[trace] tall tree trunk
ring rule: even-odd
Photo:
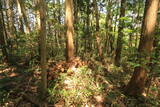
[[[74,55],[74,48],[73,37],[74,33],[73,20],[73,0],[67,0],[65,1],[66,11],[65,12],[66,16],[66,20],[65,18],[66,22],[67,32],[66,37],[67,35],[66,47],[67,55],[66,56],[66,60],[69,61],[73,59]]]
[[[140,12],[141,6],[141,2],[139,0],[137,13],[136,20],[137,18],[136,22],[137,20],[136,24],[138,25],[140,21],[141,23]],[[140,34],[138,32],[136,33],[135,42],[135,48],[138,48],[138,39]],[[139,27],[137,25],[137,31]]]
[[[75,53],[77,57],[78,55],[79,46],[79,42],[78,39],[79,41],[78,32],[78,21],[79,23],[78,15],[79,9],[78,5],[78,1],[77,0],[73,0],[74,4],[74,28],[76,36],[76,42],[75,40],[76,45],[75,43],[76,47],[76,53]]]
[[[26,11],[25,7],[24,0],[19,0],[19,1],[21,8],[24,21],[26,28],[26,33],[30,33],[31,30],[30,29],[29,22]]]
[[[29,33],[30,32],[30,28],[29,23],[28,21],[26,12],[24,2],[23,0],[16,0],[18,10],[19,14],[20,24],[21,31],[24,32]],[[23,20],[24,18],[25,28],[26,28],[24,31]]]
[[[7,20],[6,24],[7,22],[7,29],[6,29],[8,41],[7,40],[8,46],[8,50],[10,54],[11,55],[14,49],[13,48],[13,44],[10,40],[16,37],[15,33],[16,35],[16,28],[14,24],[15,24],[14,17],[13,7],[14,3],[12,0],[7,0],[5,1],[7,10],[6,12]]]
[[[58,9],[58,24],[61,25],[61,1],[59,0],[57,1],[58,5],[59,8]],[[57,41],[59,49],[61,48],[61,42],[60,44],[61,36],[61,29],[59,29],[57,33],[58,33],[58,39],[57,40],[59,41]]]
[[[9,37],[15,37],[15,32],[14,19],[13,6],[13,1],[11,0],[6,0],[5,3],[6,1],[7,15],[7,19],[8,27]]]
[[[85,1],[87,2],[86,7],[87,5],[87,12],[86,23],[86,27],[85,31],[86,29],[85,33],[86,31],[85,40],[85,52],[90,51],[89,49],[91,49],[90,46],[90,27],[89,29],[90,25],[90,3],[89,5],[90,1],[90,0]]]
[[[38,31],[38,29],[40,25],[40,15],[38,10],[39,10],[38,0],[34,0],[35,8],[35,21],[36,19],[35,24],[34,26],[36,31]]]
[[[100,34],[99,30],[100,26],[99,28],[99,18],[98,5],[96,0],[92,1],[94,2],[95,13],[96,23],[96,32],[95,37],[96,35],[96,40],[98,51],[99,56],[102,61],[102,50],[100,42],[102,41],[100,41],[99,32]]]
[[[119,8],[119,5],[118,6],[116,11],[115,22],[114,22],[113,32],[115,33],[117,28],[118,28],[118,25],[117,22],[118,22],[118,13],[119,13],[119,9],[118,8]],[[113,55],[112,55],[112,62],[114,62],[115,61],[115,57],[116,55],[115,55],[116,53],[115,53],[116,48],[115,45],[113,45],[113,49],[114,49],[114,51],[113,51]],[[115,2],[119,4],[120,1]],[[114,44],[115,40],[113,41],[113,44]],[[114,39],[115,39],[115,36],[114,36]],[[115,34],[115,35],[117,35]]]
[[[146,0],[145,8],[144,17],[142,25],[142,28],[140,42],[138,50],[139,54],[138,59],[139,57],[139,60],[140,66],[136,67],[134,70],[134,72],[130,81],[126,87],[126,89],[125,91],[127,95],[131,95],[135,96],[140,95],[144,92],[146,79],[147,77],[147,72],[149,72],[147,68],[149,66],[151,53],[153,48],[153,37],[157,18],[157,14],[158,10],[159,0]]]
[[[35,29],[38,34],[39,29],[41,25],[40,24],[40,14],[39,7],[40,9],[39,0],[34,0],[35,6],[35,16],[36,20],[35,23]],[[38,35],[37,38],[38,42],[37,40],[38,44],[38,58],[37,58],[40,63],[41,58],[40,55],[41,52],[40,51],[40,43],[41,45],[40,40],[40,35]]]
[[[113,39],[112,30],[113,32],[112,25],[112,20],[111,13],[112,1],[110,0],[105,4],[109,4],[107,5],[106,20],[106,40],[105,44],[107,56],[109,56],[109,54],[111,54],[113,50]]]
[[[46,49],[46,7],[45,0],[38,0],[39,11],[40,21],[40,25],[38,29],[38,30],[40,37],[40,47],[41,63],[41,72],[42,70],[41,75],[42,84],[41,91],[42,99],[45,99],[47,88],[47,73],[46,68],[47,70],[46,57],[47,54]],[[46,105],[45,103],[45,107],[47,107]]]
[[[19,23],[18,21],[19,25],[19,31],[23,33],[26,32],[24,30],[23,21],[23,17],[21,7],[19,1],[20,0],[16,0],[17,7],[19,15],[18,17],[19,19]]]
[[[132,48],[133,47],[132,42],[133,44],[133,40],[134,34],[132,33],[127,34],[129,35],[128,40],[128,44],[129,48]],[[135,23],[135,20],[133,15],[132,18],[132,22]],[[130,25],[130,29],[134,29],[133,26],[135,25],[131,26]],[[132,53],[133,50],[128,51]],[[133,14],[134,14],[134,13],[133,12]]]
[[[0,0],[0,48],[2,49],[2,53],[4,57],[4,59],[7,63],[8,59],[8,54],[6,46],[7,48],[7,46],[5,38],[5,35],[4,22],[2,8],[2,3]]]
[[[121,18],[119,21],[118,33],[117,44],[117,45],[115,53],[115,62],[114,62],[116,66],[120,66],[121,53],[123,41],[123,39],[124,33],[123,35],[124,22]],[[120,16],[120,18],[124,17],[125,15],[125,6],[126,0],[121,0]]]

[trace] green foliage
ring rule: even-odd
[[[0,89],[0,107],[2,103],[3,104],[7,99],[8,101],[8,95],[9,97],[8,93],[9,94],[7,91],[3,90]]]
[[[127,17],[123,17],[119,18],[119,20],[126,21],[131,21],[131,18],[130,18],[126,16]]]
[[[17,35],[17,39],[15,43],[17,43],[13,45],[15,45],[14,49],[12,53],[15,55],[23,57],[21,56],[27,56],[31,54],[31,53],[35,55],[37,54],[36,50],[38,46],[37,39],[37,34],[34,32],[30,34],[19,34]]]

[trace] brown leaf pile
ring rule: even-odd
[[[55,65],[49,67],[48,72],[48,80],[54,80],[52,79],[57,78],[58,74],[61,73],[66,73],[68,69],[72,68],[73,67],[78,68],[87,64],[86,62],[81,60],[79,57],[74,57],[76,58],[73,58],[70,62],[62,61],[58,63]]]

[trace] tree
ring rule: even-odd
[[[66,55],[66,60],[69,61],[73,59],[74,55],[74,49],[73,36],[74,32],[73,21],[73,9],[72,11],[73,5],[73,0],[66,0],[65,2],[66,10],[65,8],[66,20],[65,18],[66,22],[67,31],[66,35],[67,37],[66,46],[66,52],[67,50]]]
[[[96,40],[98,51],[99,56],[102,61],[102,50],[100,42],[99,31],[100,26],[99,25],[99,16],[98,5],[97,0],[95,0],[93,1],[94,5],[95,12],[96,24],[96,32],[95,37],[96,35]]]
[[[38,0],[39,11],[40,25],[38,29],[39,34],[40,38],[40,50],[41,62],[40,60],[41,64],[41,72],[42,70],[41,75],[41,81],[42,79],[41,89],[42,99],[45,99],[47,88],[47,73],[46,68],[47,70],[46,57],[46,52],[47,54],[46,49],[46,5],[44,0]]]
[[[26,10],[25,9],[24,0],[16,0],[18,10],[19,14],[20,24],[22,32],[23,32],[29,33],[30,32],[30,28],[29,23],[27,17]],[[24,27],[26,28],[24,32],[23,20],[24,18],[24,22],[26,26]]]
[[[85,20],[86,24],[86,29],[85,34],[86,32],[85,39],[85,54],[90,48],[89,44],[90,45],[91,44],[90,39],[90,35],[91,37],[90,32],[90,3],[89,5],[90,1],[91,0],[87,0],[86,3],[86,9],[87,7],[86,11],[87,17],[86,18],[86,22]]]
[[[7,49],[7,45],[5,37],[5,32],[4,25],[5,27],[4,22],[2,8],[2,3],[0,0],[0,48],[2,49],[2,53],[4,57],[4,60],[7,61],[8,61],[8,54]]]
[[[19,1],[21,8],[24,21],[26,29],[26,33],[30,33],[30,29],[29,22],[26,11],[25,6],[24,0],[19,0]]]
[[[153,47],[153,43],[154,33],[156,23],[158,8],[159,4],[159,0],[146,0],[144,15],[144,19],[143,20],[141,34],[139,46],[138,50],[139,54],[138,58],[140,65],[141,66],[135,67],[134,72],[131,79],[126,87],[126,89],[125,91],[127,95],[131,95],[135,96],[140,95],[144,92],[146,79],[147,77],[147,72],[149,72],[149,69],[148,69],[150,61],[152,51]]]
[[[105,47],[107,48],[105,48],[107,55],[108,56],[113,56],[111,55],[114,49],[113,47],[114,45],[114,35],[112,34],[113,30],[113,24],[112,26],[113,23],[112,18],[113,20],[112,9],[113,1],[112,0],[108,0],[107,2],[106,0],[106,10],[107,8],[106,15],[105,23],[106,33]]]
[[[79,20],[78,15],[79,9],[78,0],[73,0],[74,6],[74,30],[77,31],[78,31],[78,26]],[[76,52],[76,56],[78,56],[79,40],[78,42],[79,39],[78,34],[78,32],[75,32],[76,38],[75,42]]]
[[[21,7],[19,1],[20,0],[16,0],[17,7],[19,15],[18,17],[19,21],[18,22],[19,26],[17,27],[19,27],[19,31],[23,33],[26,31],[24,31],[23,20]]]
[[[7,30],[9,37],[15,37],[15,32],[14,19],[13,5],[13,1],[11,0],[7,0],[5,1],[6,3],[7,13],[6,11],[7,18],[7,22],[8,30]]]
[[[121,53],[123,40],[123,36],[124,34],[123,33],[124,23],[123,19],[120,18],[123,18],[125,15],[125,4],[126,0],[121,0],[120,16],[119,23],[118,32],[117,45],[115,53],[115,62],[114,62],[116,66],[119,66],[120,64]]]

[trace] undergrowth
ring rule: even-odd
[[[49,101],[52,102],[56,103],[59,101],[64,101],[64,106],[66,106],[77,105],[75,106],[81,105],[81,106],[87,103],[92,103],[90,102],[94,96],[95,95],[101,94],[103,90],[103,86],[98,83],[95,78],[94,71],[93,71],[86,66],[81,66],[83,67],[77,68],[68,69],[67,73],[61,73],[59,77],[54,80],[50,86],[49,90],[49,94],[52,95],[49,97]]]

